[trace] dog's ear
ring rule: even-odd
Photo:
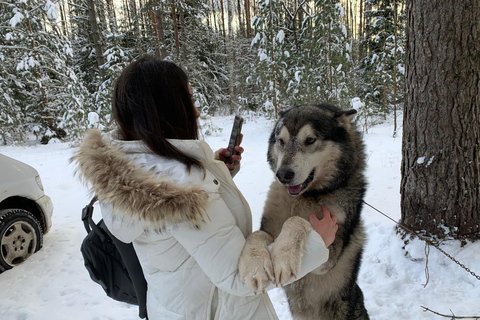
[[[340,126],[341,126],[348,130],[351,128],[352,121],[357,112],[354,108],[350,110],[338,112],[335,114],[334,118],[336,118]]]

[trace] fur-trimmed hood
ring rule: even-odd
[[[99,200],[111,204],[114,210],[138,219],[155,229],[162,229],[169,223],[174,223],[186,222],[197,228],[201,222],[206,222],[207,216],[204,209],[208,200],[208,193],[199,186],[186,186],[167,180],[158,178],[154,173],[146,171],[133,163],[121,149],[103,138],[100,130],[90,130],[81,144],[76,153],[71,160],[76,164],[76,174],[91,187],[92,192],[96,194]]]

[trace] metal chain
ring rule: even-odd
[[[434,247],[445,255],[458,265],[469,273],[473,276],[478,280],[480,280],[480,276],[478,275],[463,264],[457,260],[453,257],[438,246],[438,244],[433,243],[430,241],[431,242],[430,244],[434,246]],[[426,239],[425,241],[427,241]]]
[[[371,205],[364,201],[363,201],[366,205],[383,215],[395,223],[403,229],[414,234],[419,238],[424,241],[429,245],[431,245],[434,247],[466,271],[478,280],[480,280],[480,276],[478,275],[470,269],[439,247],[439,244],[434,242],[412,230],[406,226],[401,223],[396,221],[392,218]]]

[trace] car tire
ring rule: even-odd
[[[21,209],[5,209],[0,211],[0,273],[24,262],[28,257],[40,249],[43,245],[43,231],[37,218],[31,212]]]

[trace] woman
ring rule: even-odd
[[[205,142],[198,140],[198,112],[194,105],[186,74],[175,64],[153,58],[142,58],[126,68],[117,80],[113,95],[112,112],[119,129],[119,139],[103,138],[99,131],[91,131],[82,143],[75,157],[80,175],[91,184],[93,190],[100,200],[103,218],[110,231],[123,242],[133,243],[148,284],[147,301],[147,312],[150,320],[183,319],[277,319],[267,294],[254,294],[242,283],[238,274],[238,260],[246,238],[251,231],[251,214],[247,203],[231,178],[238,171],[243,149],[237,146],[232,165],[225,163],[225,157],[230,155],[226,149],[219,150],[216,161],[213,152]],[[335,218],[328,217],[312,221],[325,240],[317,232],[312,231],[306,246],[299,278],[328,260],[328,245],[332,242],[336,231]]]

